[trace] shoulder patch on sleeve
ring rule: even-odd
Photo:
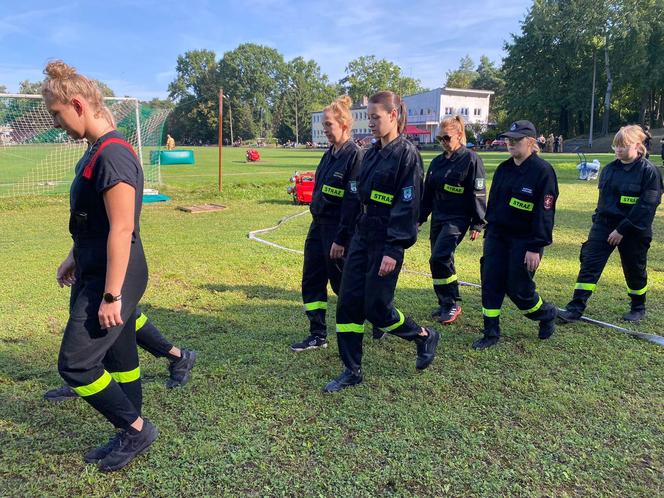
[[[553,208],[554,204],[554,196],[551,194],[546,194],[544,197],[543,202],[543,206],[545,210],[550,210]]]
[[[412,201],[413,198],[414,188],[413,186],[409,186],[402,189],[402,197],[403,201],[408,202]]]
[[[483,178],[476,178],[474,184],[475,191],[476,190],[483,190],[485,187],[485,179]]]
[[[351,193],[357,193],[357,181],[352,180],[354,181],[349,181],[349,188]]]

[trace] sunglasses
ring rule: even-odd
[[[448,142],[450,141],[452,137],[449,135],[441,135],[443,136],[438,136],[437,139],[440,142]]]

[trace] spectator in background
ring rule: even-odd
[[[559,135],[557,139],[558,141],[558,152],[562,153],[564,150],[564,143],[563,136],[561,135]]]
[[[560,144],[559,140],[559,136],[555,136],[554,138],[553,151],[554,153],[558,153],[559,151]]]
[[[664,135],[660,141],[661,147],[661,155],[663,167],[664,165]]]
[[[546,144],[546,151],[549,152],[553,152],[554,150],[554,137],[552,133],[547,137]]]
[[[647,125],[643,127],[643,131],[645,135],[645,137],[644,142],[643,142],[647,152],[649,153],[651,149],[652,135],[650,131],[650,127]]]
[[[174,138],[169,135],[171,134],[167,134],[167,138],[166,143],[167,150],[173,150],[175,147],[175,142]]]
[[[540,135],[537,140],[539,146],[541,150],[545,150],[546,148],[546,139],[543,134],[540,134]]]

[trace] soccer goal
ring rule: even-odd
[[[0,94],[0,197],[8,197],[67,192],[74,175],[74,167],[87,147],[86,140],[73,140],[62,130],[53,128],[53,120],[40,95]],[[134,148],[144,169],[145,189],[158,189],[161,183],[159,155],[151,153],[160,149],[163,138],[163,127],[170,110],[152,108],[134,98],[121,98],[112,97],[104,99],[115,119],[117,128]]]

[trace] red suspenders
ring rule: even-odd
[[[100,144],[99,148],[85,166],[82,176],[88,180],[92,178],[93,170],[99,155],[104,149],[104,148],[113,143],[119,144],[129,149],[136,156],[135,152],[130,144],[124,140],[119,138],[109,138]]]

